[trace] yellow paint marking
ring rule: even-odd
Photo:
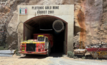
[[[103,51],[99,51],[98,53],[97,51],[98,55],[107,55],[107,52]]]
[[[38,37],[44,37],[44,35],[38,35]]]
[[[40,44],[38,43],[42,44],[46,42],[44,42],[32,42],[34,44]],[[23,44],[30,44],[31,42],[27,42],[25,43],[20,43]]]

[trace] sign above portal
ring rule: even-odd
[[[32,6],[33,11],[34,10],[37,10],[37,14],[54,14],[54,10],[57,9],[58,11],[59,7],[60,6]]]
[[[72,5],[19,5],[18,8],[19,9],[21,9],[21,14],[20,12],[21,15],[26,15],[26,12],[28,16],[29,15],[28,17],[34,16],[32,17],[36,16],[43,15],[70,15],[72,10],[73,8],[74,10],[74,6]],[[19,11],[20,11],[20,10],[19,10]]]
[[[59,6],[32,6],[32,9],[59,9]]]

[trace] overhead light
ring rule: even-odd
[[[39,30],[46,31],[52,31],[54,29],[41,29]]]

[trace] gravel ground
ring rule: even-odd
[[[50,58],[51,61],[54,61],[50,64],[48,65],[107,65],[107,61],[105,60],[106,61],[102,60],[104,61],[100,60],[92,60],[78,59],[72,59],[58,58]]]
[[[0,57],[0,65],[107,65],[107,60],[100,60],[86,59],[76,59],[65,57],[67,56],[61,57],[56,57],[48,56],[50,57],[42,56],[37,56],[39,55],[35,56],[26,56],[28,57],[24,56],[18,56],[14,55],[13,57]]]

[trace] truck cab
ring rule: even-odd
[[[23,54],[35,54],[48,55],[50,54],[50,48],[51,48],[53,43],[52,42],[52,36],[48,34],[35,34],[34,37],[34,39],[31,39],[21,42],[20,49],[20,53]]]

